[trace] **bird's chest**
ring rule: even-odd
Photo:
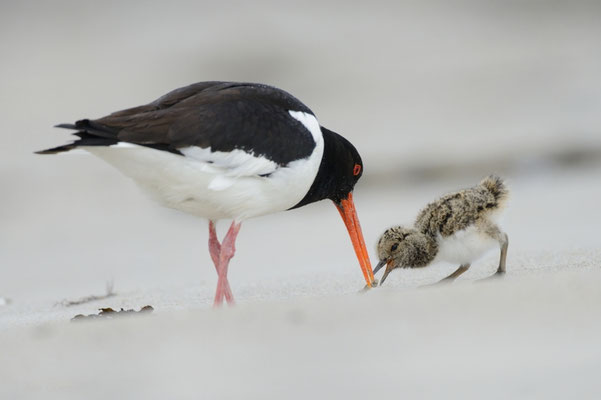
[[[489,236],[479,231],[474,225],[463,230],[456,232],[452,235],[445,237],[438,236],[439,250],[434,262],[447,262],[461,264],[467,264],[472,262],[482,256],[488,251],[496,246],[497,242]]]

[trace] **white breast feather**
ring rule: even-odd
[[[437,238],[439,246],[439,250],[434,262],[447,262],[459,264],[464,264],[471,263],[482,256],[491,249],[499,246],[498,242],[493,239],[489,236],[479,232],[475,226],[471,226],[447,237],[443,237],[439,234]]]

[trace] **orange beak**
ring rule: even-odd
[[[375,281],[368,253],[363,236],[353,200],[352,193],[349,194],[346,199],[341,200],[340,204],[335,203],[338,209],[348,231],[356,254],[358,259],[366,282],[369,287],[375,286]]]

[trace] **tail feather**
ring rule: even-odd
[[[80,138],[71,143],[64,145],[48,149],[34,152],[37,154],[54,154],[68,151],[76,148],[82,146],[108,146],[113,145],[118,143],[118,140],[109,138],[101,137],[96,136],[83,131],[79,131],[74,133],[74,135]],[[71,129],[76,129],[74,125],[70,124],[61,124],[56,127],[63,127]]]
[[[118,129],[110,127],[100,124],[95,121],[87,119],[77,120],[74,125],[72,124],[60,124],[59,127],[63,128],[74,129],[105,138],[109,138],[113,139],[117,138],[119,131]]]
[[[65,123],[56,125],[55,127],[76,130],[78,131],[72,134],[80,138],[69,144],[35,152],[35,154],[54,154],[68,151],[81,146],[109,146],[114,145],[120,142],[118,138],[119,133],[118,129],[100,124],[92,120],[85,119],[77,121],[73,124]],[[180,155],[183,155],[177,148],[173,147],[169,144],[155,143],[134,143],[139,145]]]
[[[482,180],[479,184],[490,192],[494,197],[497,202],[502,201],[506,199],[509,193],[507,188],[503,179],[498,176],[494,175],[490,175]]]
[[[74,130],[78,129],[75,124],[63,123],[62,124],[58,124],[53,127],[59,128],[70,129]]]
[[[55,154],[68,151],[73,149],[77,147],[76,142],[74,142],[69,144],[56,147],[44,150],[42,150],[34,152],[36,154]]]

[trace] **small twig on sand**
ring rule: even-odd
[[[106,283],[106,294],[101,296],[93,295],[85,297],[75,300],[63,300],[60,304],[67,307],[72,306],[84,304],[86,303],[109,298],[115,296],[116,294],[113,289],[114,289],[114,283],[112,279]]]

